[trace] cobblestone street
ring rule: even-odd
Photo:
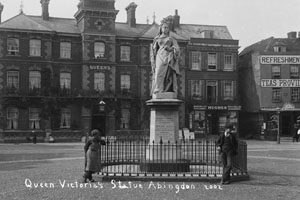
[[[83,171],[83,143],[31,144],[0,144],[0,172],[1,180],[0,199],[114,199],[271,199],[280,199],[284,200],[299,199],[300,195],[300,143],[282,142],[280,145],[275,142],[257,141],[247,140],[248,148],[248,171],[250,175],[250,181],[235,182],[229,185],[221,185],[215,182],[137,182],[123,181],[122,183],[114,182],[101,182],[100,176],[94,175],[96,182],[92,184],[81,184]]]

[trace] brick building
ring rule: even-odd
[[[299,34],[297,38],[297,32],[289,32],[286,38],[277,38],[271,37],[256,43],[244,49],[239,56],[240,81],[241,87],[240,93],[242,98],[243,113],[241,115],[241,132],[252,137],[260,137],[268,139],[276,139],[278,132],[278,126],[280,135],[285,136],[292,136],[292,131],[294,126],[300,118],[300,81],[299,77],[300,57],[300,45]]]
[[[48,10],[49,0],[41,0],[42,16],[33,16],[22,13],[0,24],[0,58],[1,120],[3,129],[1,138],[8,138],[25,137],[33,131],[37,132],[42,139],[47,131],[56,137],[70,138],[75,135],[80,136],[88,130],[98,128],[106,135],[126,134],[126,130],[137,130],[136,134],[144,134],[144,130],[149,129],[149,110],[144,101],[150,99],[151,71],[149,55],[149,47],[158,32],[159,24],[136,24],[135,12],[137,5],[132,3],[126,7],[127,15],[127,23],[115,22],[117,12],[114,0],[81,0],[73,19],[50,17]],[[174,16],[167,17],[171,28],[171,34],[178,42],[181,48],[179,88],[178,98],[184,100],[185,104],[180,109],[180,128],[186,127],[195,130],[194,122],[200,123],[203,111],[208,124],[206,130],[212,133],[219,131],[219,122],[227,120],[237,123],[237,115],[232,113],[239,109],[236,91],[236,56],[239,42],[232,40],[230,33],[225,26],[190,25],[180,23],[180,17],[176,10]],[[196,70],[195,55],[201,55],[196,58],[202,62]],[[105,103],[104,109],[100,109],[99,102]]]

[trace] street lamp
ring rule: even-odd
[[[98,103],[99,107],[99,111],[102,112],[105,110],[105,105],[106,103],[102,100]]]
[[[278,124],[277,139],[277,144],[280,144],[280,110],[281,110],[278,106],[276,109],[276,112],[278,116]]]

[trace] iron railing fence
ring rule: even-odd
[[[107,144],[101,146],[101,150],[99,155],[101,162],[99,163],[100,167],[99,173],[105,176],[110,176],[114,177],[119,176],[163,176],[163,174],[170,176],[179,176],[214,177],[221,176],[223,170],[220,156],[216,148],[216,140],[184,141],[172,143],[168,142],[153,143],[146,140],[136,140],[132,141],[124,140],[107,140]],[[233,174],[247,174],[247,147],[246,142],[239,140],[238,155],[234,157],[233,164]]]

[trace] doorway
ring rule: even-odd
[[[97,129],[99,130],[101,134],[100,136],[106,136],[105,128],[106,124],[106,119],[105,115],[93,115],[92,118],[92,122],[91,126],[93,131],[93,129]]]
[[[218,121],[218,117],[217,112],[209,112],[207,115],[208,122],[208,126],[207,129],[208,135],[218,135],[218,126],[219,122]]]

